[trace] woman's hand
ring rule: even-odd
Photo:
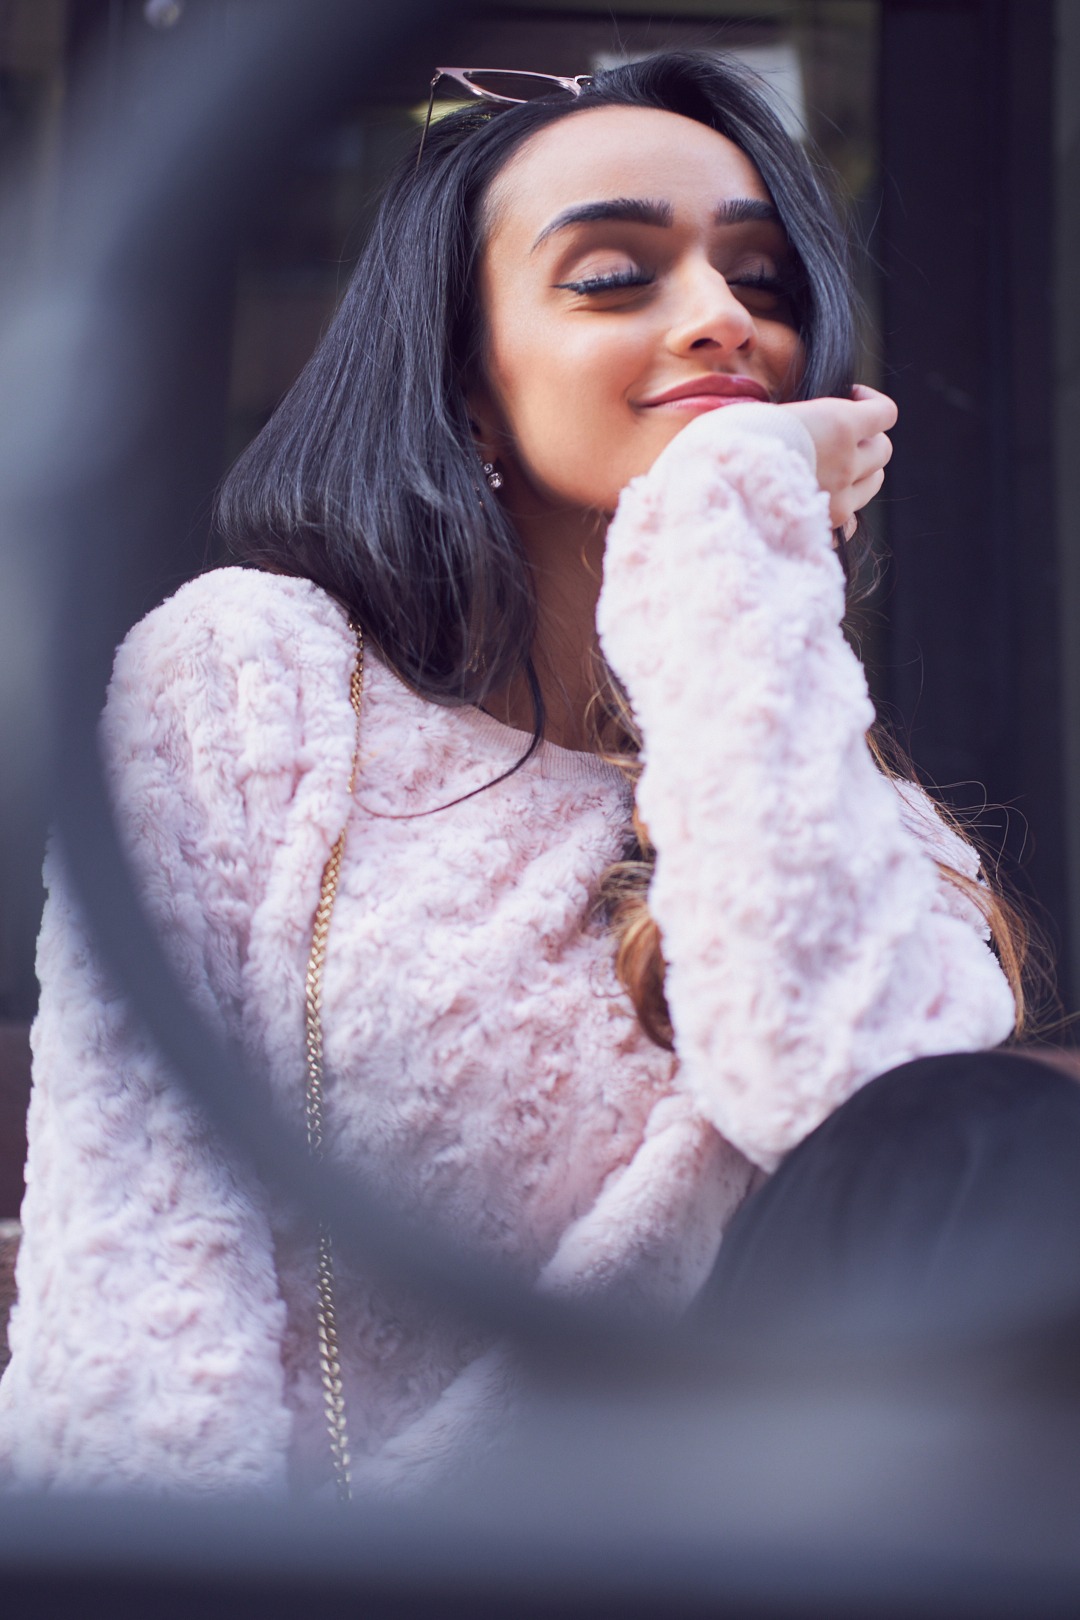
[[[777,409],[795,414],[813,438],[817,454],[817,475],[820,487],[830,495],[830,520],[833,527],[851,535],[856,514],[881,490],[885,467],[893,452],[887,433],[897,423],[897,406],[888,396],[864,385],[855,384],[850,399],[824,397],[778,405]]]

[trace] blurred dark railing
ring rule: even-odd
[[[429,31],[434,62],[451,39],[457,8],[434,0],[363,6],[344,0],[243,7],[210,53],[194,11],[176,48],[138,87],[154,103],[154,143],[95,116],[95,85],[84,87],[55,258],[45,278],[9,289],[0,336],[0,566],[0,660],[20,677],[0,684],[8,795],[51,815],[102,953],[167,1060],[231,1145],[334,1225],[338,1240],[514,1341],[531,1397],[505,1454],[471,1478],[411,1506],[297,1507],[10,1498],[0,1514],[0,1593],[9,1614],[49,1614],[105,1601],[115,1613],[289,1614],[490,1615],[974,1616],[1067,1614],[1080,1606],[1076,1467],[1080,1407],[974,1392],[968,1368],[931,1382],[883,1377],[872,1364],[771,1364],[544,1302],[370,1200],[362,1186],[323,1167],[313,1176],[304,1151],[261,1104],[261,1085],[187,1007],[138,902],[109,811],[94,733],[115,642],[125,627],[117,581],[169,519],[169,451],[184,430],[183,355],[188,319],[218,243],[288,145],[333,110],[336,98],[364,91],[408,38]]]

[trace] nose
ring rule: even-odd
[[[715,349],[723,353],[746,352],[755,345],[756,333],[753,317],[730,288],[722,275],[708,261],[689,268],[679,291],[675,313],[668,336],[668,345],[672,352],[682,355],[705,349]]]

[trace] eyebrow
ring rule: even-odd
[[[674,211],[670,203],[647,199],[617,198],[572,206],[556,216],[539,233],[530,251],[534,251],[551,235],[576,225],[604,222],[627,222],[669,229],[674,223]],[[746,197],[730,199],[718,204],[713,214],[713,223],[721,227],[753,222],[780,223],[780,217],[773,203],[760,199]]]
[[[780,214],[771,202],[754,198],[737,198],[728,200],[718,205],[714,212],[713,221],[717,226],[742,224],[749,222],[761,222],[781,225]]]
[[[559,214],[543,228],[534,242],[532,252],[551,235],[575,225],[611,221],[627,222],[660,227],[671,227],[675,215],[670,204],[643,199],[617,198],[572,206]]]

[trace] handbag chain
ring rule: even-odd
[[[312,1159],[318,1164],[324,1156],[324,1075],[322,1013],[323,974],[330,925],[337,893],[348,825],[341,830],[323,870],[305,982],[306,1112],[307,1143]],[[321,1219],[317,1234],[317,1318],[319,1361],[324,1406],[337,1498],[345,1504],[352,1500],[351,1467],[347,1414],[341,1367],[335,1296],[333,1244],[328,1225]],[[358,773],[361,707],[364,684],[364,641],[360,626],[350,622],[357,650],[350,681],[350,698],[355,717],[354,744],[348,790],[351,798]]]

